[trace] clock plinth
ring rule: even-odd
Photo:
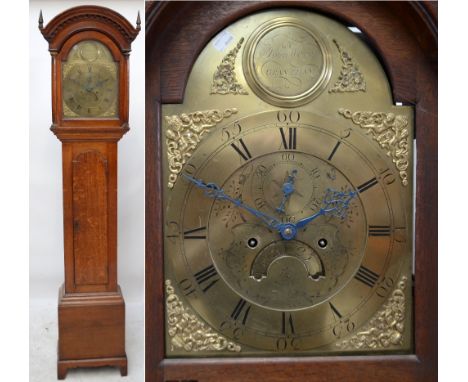
[[[120,369],[121,376],[127,375],[127,359],[125,349],[125,304],[121,289],[117,282],[117,143],[128,130],[128,62],[131,43],[140,31],[138,20],[136,29],[119,14],[109,9],[96,6],[83,6],[70,9],[58,15],[43,28],[42,16],[39,21],[39,29],[49,43],[49,50],[52,56],[52,131],[62,143],[65,281],[59,292],[58,317],[58,356],[57,373],[58,379],[64,379],[69,369],[83,367],[115,366]]]
[[[76,293],[66,294],[63,284],[59,291],[59,305],[58,309],[59,329],[58,354],[58,379],[64,379],[69,369],[81,367],[90,367],[113,366],[118,367],[122,376],[127,375],[127,359],[125,351],[125,303],[119,285],[116,292],[90,293]]]

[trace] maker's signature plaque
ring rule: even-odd
[[[326,86],[331,74],[330,56],[326,44],[312,28],[301,21],[290,17],[283,17],[269,21],[258,28],[249,39],[244,52],[243,65],[246,78],[249,84],[258,96],[270,104],[289,107],[305,104],[321,92]]]

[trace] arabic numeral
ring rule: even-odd
[[[171,243],[175,243],[180,234],[180,230],[179,225],[177,222],[173,221],[170,221],[166,223],[166,236],[169,240]]]
[[[254,201],[254,203],[257,209],[263,209],[265,207],[266,203],[266,201],[262,198],[256,198]]]
[[[292,152],[283,152],[282,155],[282,160],[294,160],[295,158],[295,154]]]
[[[282,351],[286,350],[286,349],[288,345],[288,339],[284,338],[279,338],[276,343],[276,347],[278,351]]]
[[[223,332],[229,332],[233,339],[238,340],[242,337],[245,331],[245,327],[243,325],[239,326],[232,320],[226,320],[228,321],[223,321],[220,325],[220,331]]]
[[[288,111],[290,112],[284,111],[278,111],[277,114],[277,118],[278,122],[283,123],[296,123],[300,121],[301,115],[299,111]]]
[[[380,173],[380,178],[387,186],[393,184],[395,181],[395,176],[393,173],[392,174],[388,168],[384,170],[381,170]]]
[[[181,289],[185,296],[188,296],[195,292],[195,288],[193,286],[191,281],[187,279],[184,279],[179,282],[179,285]]]
[[[242,127],[238,121],[235,121],[233,124],[222,128],[222,140],[224,141],[228,141],[238,136],[242,131]]]
[[[268,171],[267,167],[263,165],[259,165],[255,170],[255,174],[260,177],[264,177],[267,173]]]
[[[346,335],[354,331],[355,327],[355,323],[348,319],[344,319],[346,320],[340,320],[339,323],[334,326],[332,330],[334,336],[338,338],[340,338],[344,335]]]
[[[394,286],[394,282],[393,278],[389,277],[385,277],[379,285],[376,291],[376,293],[379,297],[383,298],[387,296],[390,291],[393,287]]]
[[[192,176],[196,173],[197,169],[196,166],[190,163],[189,163],[185,165],[185,170],[184,168],[185,173],[191,176]]]
[[[340,137],[344,139],[349,137],[351,134],[352,129],[350,128],[347,128],[343,129],[340,133]]]
[[[285,223],[295,223],[296,219],[295,216],[282,216],[281,218],[281,222],[284,224]]]
[[[287,337],[281,337],[276,340],[276,350],[281,352],[285,351],[289,349],[296,350],[300,350],[300,340],[301,339],[292,337],[293,338]]]

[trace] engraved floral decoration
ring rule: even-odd
[[[167,127],[166,133],[167,155],[170,174],[169,176],[168,187],[172,189],[183,166],[190,157],[205,134],[211,127],[215,126],[224,119],[229,117],[233,114],[237,113],[237,109],[232,108],[221,111],[217,109],[211,110],[193,112],[188,114],[184,113],[177,115],[165,116]]]
[[[224,337],[216,333],[193,314],[189,308],[185,307],[176,294],[170,280],[166,280],[165,284],[166,288],[166,308],[168,331],[171,341],[172,351],[175,348],[182,348],[187,352],[210,351],[220,351],[225,350],[233,352],[241,352],[241,347],[237,344],[229,341]]]
[[[341,59],[343,64],[337,81],[329,91],[330,93],[345,92],[349,92],[366,91],[366,84],[365,80],[356,63],[354,63],[351,57],[347,52],[342,49],[336,40],[333,40],[340,54]]]
[[[405,305],[405,291],[407,284],[407,277],[403,275],[397,286],[392,293],[388,300],[371,320],[359,332],[347,339],[337,343],[336,346],[342,349],[382,349],[402,344],[405,321],[406,310]]]
[[[391,158],[400,175],[401,181],[404,186],[408,185],[408,178],[407,169],[409,164],[408,155],[409,139],[408,120],[406,116],[382,112],[360,111],[352,112],[349,110],[340,108],[337,112],[346,118],[351,119],[354,124],[358,125],[365,130],[366,134],[371,135],[374,140],[377,141],[382,149],[386,150],[386,155]]]
[[[222,60],[220,64],[217,68],[213,76],[213,81],[210,94],[238,94],[247,95],[248,93],[237,81],[235,71],[235,62],[237,55],[244,40],[244,38],[241,38],[234,49],[231,50]]]

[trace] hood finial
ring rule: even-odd
[[[39,18],[38,23],[38,25],[39,29],[43,29],[43,17],[42,10],[40,10]]]
[[[140,11],[138,11],[137,19],[136,23],[138,31],[139,30],[141,29],[141,24]]]

